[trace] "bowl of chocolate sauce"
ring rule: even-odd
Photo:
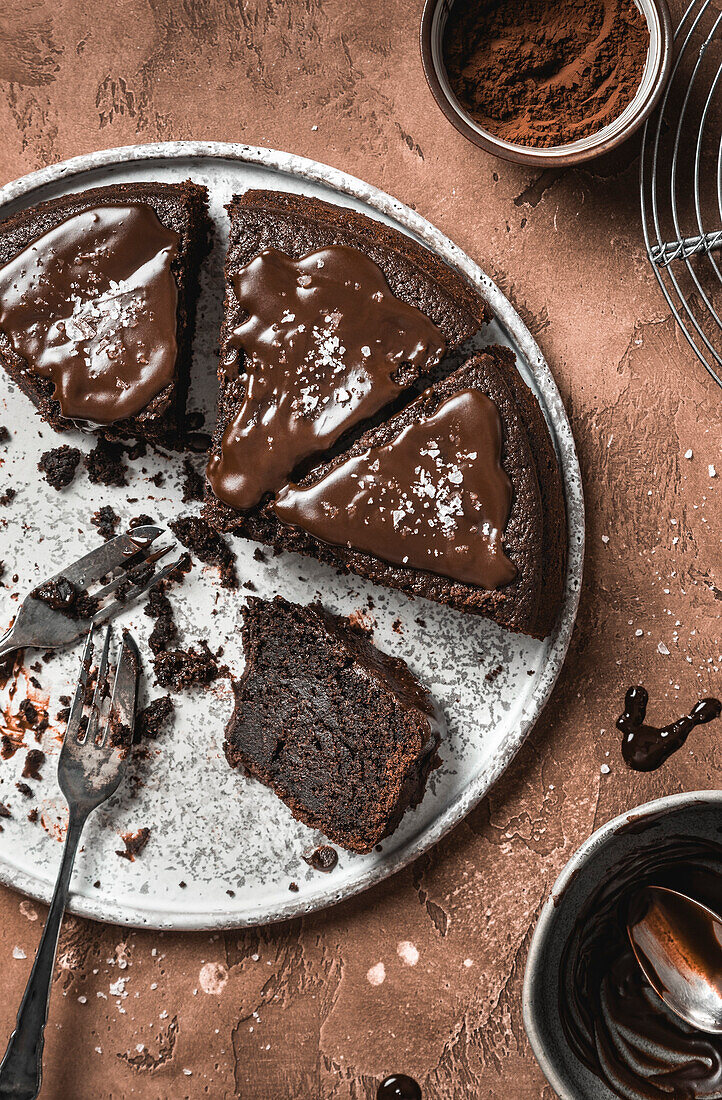
[[[577,851],[561,873],[543,909],[531,942],[524,982],[523,1007],[526,1030],[536,1057],[550,1084],[563,1100],[699,1100],[722,1100],[722,1037],[693,1029],[668,1009],[646,980],[633,955],[626,928],[628,911],[641,886],[658,885],[680,890],[718,912],[722,911],[722,791],[704,791],[667,796],[634,809],[604,825]]]

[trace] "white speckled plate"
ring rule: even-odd
[[[474,262],[420,216],[382,192],[335,169],[286,153],[234,144],[182,142],[110,150],[78,158],[24,177],[0,190],[0,216],[65,192],[121,181],[192,179],[209,187],[217,244],[204,276],[190,407],[203,409],[211,422],[215,397],[215,346],[219,323],[226,222],[224,207],[232,195],[251,187],[282,189],[312,195],[361,210],[420,239],[472,282],[493,309],[498,321],[484,333],[484,342],[505,342],[515,349],[522,374],[536,392],[551,429],[562,465],[569,520],[569,568],[563,608],[556,631],[543,644],[513,635],[489,623],[394,593],[291,554],[257,562],[252,543],[234,538],[240,576],[266,598],[278,593],[305,603],[320,594],[329,608],[346,613],[373,605],[376,644],[404,658],[445,707],[450,730],[442,747],[443,767],[433,774],[424,800],[380,850],[364,857],[343,852],[332,874],[314,872],[300,856],[322,837],[295,821],[282,803],[260,784],[228,769],[222,752],[223,730],[232,707],[228,680],[178,697],[175,727],[150,746],[149,757],[133,762],[133,780],[90,820],[75,870],[70,909],[79,915],[131,925],[173,929],[207,929],[259,924],[313,911],[371,886],[418,856],[463,818],[507,767],[546,703],[561,667],[575,620],[583,562],[584,520],[580,473],[571,432],[556,386],[537,345],[510,303]],[[0,627],[11,619],[17,598],[99,539],[89,517],[99,506],[110,503],[125,521],[145,512],[162,522],[187,509],[180,496],[181,459],[152,454],[131,464],[130,485],[124,490],[92,486],[82,472],[71,487],[58,494],[36,474],[39,455],[62,440],[39,420],[28,401],[4,376],[0,380],[0,422],[11,428],[12,440],[0,449],[0,490],[15,487],[18,497],[0,512],[6,587],[0,589]],[[0,836],[0,881],[36,898],[48,901],[59,862],[66,810],[54,776],[62,724],[54,718],[77,673],[78,653],[59,654],[36,673],[41,689],[27,683],[39,653],[26,653],[24,669],[0,696],[1,720],[7,729],[25,694],[50,705],[51,726],[42,739],[48,758],[30,799],[15,789],[33,734],[11,759],[0,761],[0,797],[13,811]],[[244,664],[238,637],[243,594],[220,589],[214,570],[197,566],[173,599],[185,640],[225,646],[224,658],[237,674]],[[134,863],[119,857],[120,833],[143,826],[151,828],[149,844]],[[138,610],[125,615],[145,654],[150,621]],[[92,442],[79,434],[66,440],[87,451]],[[484,676],[501,664],[503,671],[488,683]],[[32,824],[26,814],[36,806],[41,818]],[[162,470],[165,481],[157,486],[150,479]]]

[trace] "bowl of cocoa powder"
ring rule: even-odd
[[[671,69],[673,35],[667,0],[426,0],[421,27],[421,50],[426,79],[439,106],[458,131],[481,148],[512,161],[546,167],[579,164],[616,147],[640,127],[655,106]]]

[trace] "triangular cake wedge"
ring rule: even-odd
[[[270,787],[290,808],[294,816],[349,850],[367,852],[395,829],[406,810],[421,801],[428,775],[438,763],[437,751],[444,728],[443,716],[432,698],[403,661],[382,653],[344,618],[332,615],[317,603],[304,608],[277,597],[272,602],[250,597],[244,611],[243,642],[246,664],[241,679],[234,684],[235,709],[226,729],[225,753],[230,766],[245,769]]]
[[[494,347],[474,356],[449,377],[438,381],[391,419],[369,430],[343,454],[318,465],[296,484],[287,485],[275,500],[246,515],[239,532],[276,548],[304,553],[374,581],[470,613],[484,615],[513,630],[541,638],[551,630],[559,608],[565,568],[566,524],[560,474],[541,408],[518,376],[510,349]]]
[[[242,513],[259,505],[318,456],[326,454],[355,429],[359,431],[406,392],[420,378],[427,378],[440,359],[472,335],[489,316],[483,302],[469,284],[430,251],[401,232],[354,211],[300,195],[250,190],[230,203],[230,237],[225,269],[226,281],[225,313],[221,338],[218,416],[208,466],[208,516],[218,529],[234,529]]]
[[[76,426],[112,438],[159,439],[177,431],[182,424],[189,381],[191,350],[200,263],[210,247],[206,188],[187,181],[176,185],[146,182],[108,186],[65,195],[20,212],[0,224],[0,363],[56,431]]]

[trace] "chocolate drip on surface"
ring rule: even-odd
[[[616,726],[623,733],[622,750],[624,761],[630,768],[640,771],[650,771],[659,767],[684,744],[690,732],[695,726],[707,723],[719,717],[722,710],[722,703],[714,698],[707,698],[698,702],[690,713],[661,728],[652,727],[644,722],[648,701],[648,694],[643,686],[628,688],[625,698],[625,712],[616,720]]]
[[[492,590],[513,581],[517,570],[503,551],[502,540],[511,505],[512,486],[501,464],[502,430],[498,409],[486,395],[476,390],[465,390],[443,401],[434,414],[410,425],[386,445],[371,448],[331,469],[318,481],[305,487],[287,485],[278,495],[274,508],[281,521],[302,528],[325,542],[369,552],[386,561],[426,570]]]
[[[0,325],[14,348],[37,374],[51,381],[63,416],[86,425],[108,424],[137,414],[173,380],[177,353],[176,338],[177,287],[170,266],[177,252],[178,235],[161,224],[153,210],[146,205],[100,206],[73,215],[32,242],[0,270]]]
[[[421,1088],[413,1078],[403,1074],[394,1074],[383,1080],[377,1089],[376,1100],[422,1100]]]
[[[630,905],[642,886],[653,884],[678,890],[718,912],[722,905],[722,845],[713,841],[671,837],[626,855],[598,886],[581,909],[562,953],[559,983],[559,1008],[563,1030],[576,1056],[618,1096],[652,1100],[720,1100],[722,1096],[722,1036],[703,1033],[689,1026],[668,1008],[650,986],[634,956],[626,929]]]
[[[439,361],[446,345],[442,333],[424,314],[393,296],[380,268],[362,252],[351,247],[333,245],[296,260],[275,249],[267,249],[234,275],[236,297],[248,316],[232,333],[229,344],[245,353],[246,392],[241,407],[223,431],[220,455],[211,456],[206,474],[217,498],[240,510],[251,508],[267,493],[279,489],[302,461],[334,444],[344,432],[390,403],[417,375]],[[225,366],[231,379],[237,371],[235,360]]]

